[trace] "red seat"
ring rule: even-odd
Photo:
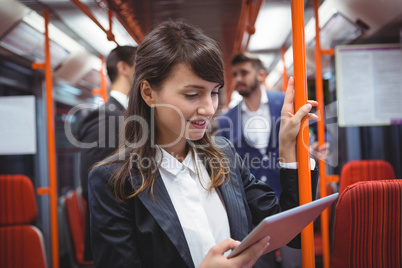
[[[23,175],[0,175],[0,267],[5,268],[42,268],[47,267],[44,244],[42,235],[39,229],[30,225],[36,217],[37,213],[37,209],[33,184],[30,179]]]
[[[358,161],[353,161],[346,163],[342,169],[341,173],[340,182],[340,187],[339,192],[342,193],[348,185],[350,185],[359,181],[378,180],[388,180],[397,179],[393,168],[390,163],[382,160],[360,160]]]
[[[321,230],[321,213],[320,217],[317,218],[314,223],[314,243],[315,255],[318,256],[323,256],[323,240]],[[327,183],[326,187],[327,195],[331,195],[331,194],[335,193],[334,189],[331,183]],[[332,218],[331,220],[332,212],[332,208],[333,204],[327,208],[328,222],[330,225]]]
[[[334,236],[332,266],[334,268],[357,268],[361,267],[390,268],[398,268],[402,267],[402,180],[390,180],[386,181],[371,181],[359,182],[347,187],[340,197],[337,203],[334,230]]]
[[[66,195],[65,201],[65,205],[70,233],[75,253],[75,259],[77,264],[83,266],[88,266],[93,265],[93,261],[84,261],[84,252],[85,244],[84,246],[85,223],[86,202],[83,198],[81,192],[73,190]]]

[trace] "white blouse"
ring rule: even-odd
[[[210,178],[206,169],[198,155],[194,152],[195,157],[194,161],[190,150],[182,163],[164,150],[161,148],[157,151],[156,160],[161,162],[159,169],[161,176],[174,207],[185,235],[195,267],[198,267],[210,248],[225,239],[230,237],[230,229],[226,210],[223,202],[218,192],[214,188],[211,193],[207,191],[210,182]]]

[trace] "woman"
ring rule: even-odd
[[[91,233],[94,259],[96,267],[214,267],[250,267],[268,248],[268,238],[263,239],[248,251],[232,259],[224,258],[224,253],[238,244],[235,240],[241,240],[264,218],[280,211],[281,207],[273,191],[266,185],[255,180],[227,140],[220,138],[211,139],[208,130],[210,121],[218,106],[218,94],[224,83],[223,65],[220,51],[215,42],[204,35],[201,31],[181,22],[164,22],[147,36],[138,48],[135,63],[135,77],[126,114],[124,140],[116,153],[97,166],[91,173],[89,181],[89,204],[91,216]],[[296,162],[296,137],[301,119],[311,110],[311,104],[304,105],[295,115],[293,109],[293,79],[290,79],[284,105],[280,139],[280,157],[288,162]],[[284,189],[280,199],[283,210],[297,205],[297,171],[284,169],[281,174]]]

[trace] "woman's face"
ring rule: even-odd
[[[156,92],[155,97],[155,122],[158,132],[157,136],[158,138],[157,143],[160,144],[173,146],[184,139],[195,140],[201,139],[205,133],[207,127],[218,106],[218,97],[220,84],[206,81],[194,74],[188,66],[184,64],[179,64],[174,70],[172,75],[163,82],[161,89]]]

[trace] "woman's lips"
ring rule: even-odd
[[[193,127],[200,129],[204,129],[206,126],[207,121],[205,120],[188,120],[188,122],[190,122]]]

